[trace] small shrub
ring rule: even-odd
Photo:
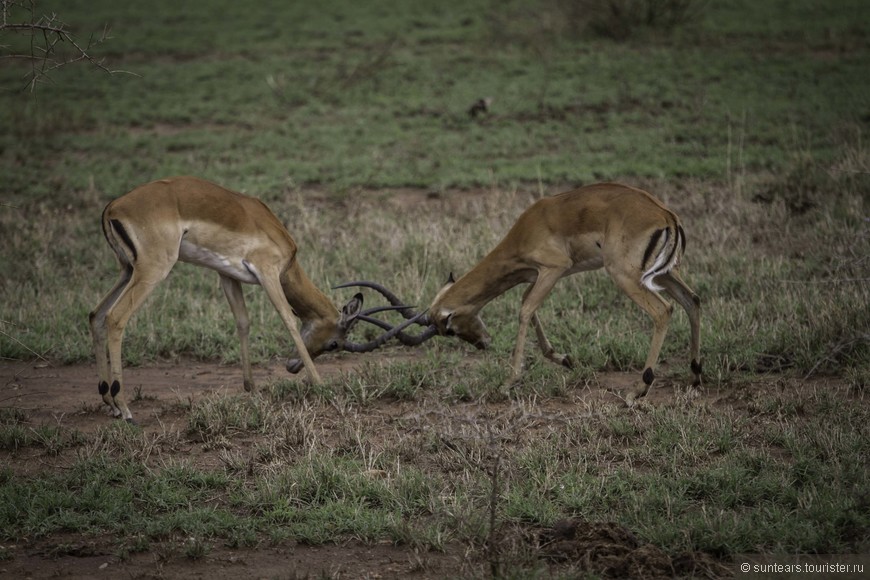
[[[770,184],[762,191],[753,197],[753,201],[770,204],[776,200],[781,200],[792,214],[801,215],[818,206],[825,196],[834,189],[830,176],[815,161],[808,159],[801,159],[783,176]]]
[[[200,560],[209,554],[211,550],[211,545],[199,538],[191,537],[185,543],[185,547],[184,552],[187,558],[194,560]]]
[[[597,36],[619,40],[625,40],[643,29],[651,29],[668,31],[685,24],[700,19],[705,3],[703,0],[583,0],[579,1],[562,0],[563,9],[569,21],[574,22],[574,29],[580,28],[577,23],[583,23],[582,27]]]
[[[496,3],[487,18],[490,25],[490,37],[493,42],[504,44],[517,44],[541,50],[558,37],[572,39],[581,38],[588,35],[623,41],[645,30],[668,32],[680,26],[699,20],[705,8],[706,0],[543,0],[536,5],[526,2]]]

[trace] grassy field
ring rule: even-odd
[[[681,387],[689,381],[686,316],[675,315],[663,352],[663,385],[671,396],[628,411],[596,395],[641,370],[652,324],[600,271],[561,281],[540,312],[552,342],[580,363],[574,371],[554,368],[529,347],[528,374],[511,394],[499,391],[514,337],[521,287],[492,303],[482,313],[495,339],[492,352],[474,355],[460,343],[435,339],[410,359],[381,363],[377,353],[318,388],[288,379],[271,381],[253,398],[225,392],[187,404],[157,405],[181,427],[127,428],[86,410],[105,425],[90,429],[69,421],[44,422],[34,401],[0,396],[0,559],[15,562],[18,546],[53,538],[106,537],[120,559],[147,552],[201,561],[219,548],[387,542],[420,553],[464,554],[462,575],[591,574],[567,553],[543,555],[528,538],[571,518],[618,524],[671,559],[701,553],[720,563],[741,552],[857,553],[870,551],[869,408],[865,395],[870,376],[870,159],[865,136],[870,124],[870,5],[862,1],[701,2],[675,23],[609,18],[604,1],[276,2],[155,2],[122,4],[100,1],[39,2],[41,11],[56,10],[81,39],[109,24],[113,38],[93,49],[114,75],[80,63],[59,69],[32,93],[23,92],[29,67],[0,59],[0,351],[3,360],[72,365],[92,361],[86,316],[118,274],[98,221],[105,203],[139,184],[168,175],[194,174],[261,198],[286,222],[308,275],[338,303],[351,295],[328,287],[357,277],[384,281],[414,305],[426,306],[451,271],[462,274],[487,252],[532,200],[584,183],[615,179],[650,190],[680,215],[689,236],[683,275],[703,300],[704,395],[695,402]],[[195,360],[237,364],[239,344],[215,274],[180,265],[129,325],[123,353],[128,366]],[[289,337],[260,289],[248,288],[254,361],[264,366],[289,353]],[[489,113],[472,118],[467,109],[484,96],[493,99]],[[26,46],[27,38],[0,34],[0,45]],[[34,469],[23,460],[35,457],[64,469]],[[400,417],[387,429],[378,420],[385,413]],[[187,460],[178,451],[193,447],[201,454]],[[132,406],[148,404],[147,385]]]

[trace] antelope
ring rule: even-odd
[[[114,416],[133,422],[123,387],[121,350],[124,330],[129,320],[179,260],[218,271],[222,290],[230,305],[240,342],[240,355],[245,391],[254,389],[249,352],[249,320],[241,283],[261,285],[290,334],[299,357],[288,362],[288,372],[297,373],[304,367],[315,384],[323,382],[312,360],[322,353],[341,349],[357,352],[372,351],[401,331],[402,325],[365,344],[352,343],[346,339],[347,333],[360,318],[391,307],[362,310],[363,296],[359,292],[339,311],[305,274],[297,259],[297,245],[284,226],[262,201],[195,177],[173,177],[142,185],[109,203],[102,212],[102,231],[118,262],[121,271],[118,280],[90,314],[89,319],[99,377],[98,391]],[[296,316],[302,321],[301,334],[297,327]]]
[[[515,383],[522,373],[525,344],[529,326],[534,328],[544,358],[569,368],[574,364],[570,356],[556,351],[545,335],[537,310],[559,280],[575,273],[603,268],[622,291],[653,319],[653,333],[641,380],[626,396],[627,405],[647,394],[655,378],[655,368],[674,306],[660,295],[663,291],[687,312],[691,328],[690,351],[694,387],[701,383],[700,332],[700,299],[681,279],[678,270],[685,248],[686,236],[677,216],[647,191],[615,183],[601,183],[587,186],[538,200],[525,210],[498,245],[465,275],[456,280],[451,276],[434,298],[425,316],[409,308],[397,308],[402,302],[384,286],[370,281],[351,282],[336,287],[367,286],[381,293],[408,319],[416,318],[417,323],[429,327],[416,336],[397,331],[397,338],[407,345],[418,345],[436,335],[456,336],[480,349],[488,348],[492,340],[479,313],[491,301],[520,283],[530,284],[522,298],[517,336],[510,362],[509,385]],[[388,330],[393,326],[365,314],[364,319]]]

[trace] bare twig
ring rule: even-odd
[[[501,463],[501,449],[496,451],[493,461],[493,465],[489,474],[491,486],[489,505],[489,529],[487,543],[487,556],[489,561],[491,577],[496,578],[501,578],[501,568],[499,558],[499,544],[497,534],[497,523],[498,509],[500,494],[499,479]]]
[[[68,27],[55,13],[47,14],[38,14],[34,0],[0,0],[0,40],[7,34],[30,35],[29,52],[17,51],[4,44],[0,44],[0,59],[21,60],[29,61],[31,65],[25,86],[32,92],[38,83],[49,80],[52,72],[64,66],[83,61],[109,74],[121,73],[134,74],[129,71],[109,69],[104,63],[104,59],[97,59],[91,52],[93,48],[109,39],[109,28],[105,25],[99,37],[91,36],[85,46],[77,42]],[[61,42],[72,48],[67,51],[61,51]]]
[[[498,532],[498,511],[501,495],[501,484],[500,479],[503,448],[498,443],[497,436],[490,426],[488,430],[488,444],[491,454],[491,466],[486,466],[482,458],[478,460],[473,460],[461,449],[443,435],[438,437],[442,443],[459,457],[470,467],[483,473],[489,478],[490,486],[490,492],[488,504],[488,519],[489,529],[487,535],[486,553],[492,578],[501,578],[500,547]]]
[[[0,403],[4,403],[11,400],[15,400],[30,396],[43,396],[46,394],[44,391],[36,392],[30,391],[32,392],[26,392],[13,395],[0,399]]]
[[[0,333],[18,344],[44,362],[49,362],[48,360],[12,335],[4,331],[0,330]],[[5,321],[0,321],[0,323],[11,324]]]
[[[819,359],[804,377],[804,380],[809,379],[823,363],[833,361],[836,356],[851,347],[862,342],[870,342],[870,333],[864,333],[847,340],[839,342],[833,346],[827,355]]]

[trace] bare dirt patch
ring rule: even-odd
[[[544,556],[556,562],[584,562],[590,572],[606,577],[619,578],[688,577],[714,578],[729,575],[727,566],[705,553],[684,553],[673,558],[655,545],[642,542],[629,530],[619,524],[611,522],[590,523],[579,519],[557,521],[553,527],[542,530],[538,537],[539,547]]]
[[[8,559],[0,561],[0,578],[92,578],[96,577],[169,578],[207,578],[216,579],[248,577],[445,578],[463,568],[461,554],[422,552],[390,544],[366,545],[359,543],[315,546],[286,543],[247,549],[229,549],[216,546],[203,558],[191,559],[184,554],[185,538],[178,538],[175,545],[163,545],[157,550],[118,557],[111,538],[56,536],[2,546]],[[32,425],[56,425],[91,434],[114,421],[103,410],[96,386],[95,365],[53,365],[48,363],[0,362],[0,407],[13,407],[27,412]],[[196,400],[220,392],[243,393],[240,368],[204,362],[186,361],[127,368],[124,375],[131,393],[138,392],[132,405],[138,426],[146,432],[184,431],[186,422],[184,409]],[[65,469],[75,458],[74,452],[49,455],[34,449],[21,449],[14,453],[0,452],[0,463],[20,474],[35,474]],[[185,457],[199,466],[219,466],[219,460],[195,441],[183,441],[173,452],[178,457]],[[290,376],[280,362],[256,367],[255,376],[259,383]],[[324,376],[334,376],[360,361],[350,356],[317,365]]]
[[[244,578],[406,578],[429,579],[452,577],[462,566],[459,556],[431,552],[418,554],[413,551],[390,545],[368,545],[356,544],[311,546],[290,544],[252,549],[214,549],[205,557],[193,560],[183,555],[184,539],[180,539],[175,547],[162,546],[160,551],[132,554],[122,560],[115,555],[109,539],[100,540],[71,538],[64,544],[64,538],[53,538],[48,541],[34,542],[15,550],[13,560],[0,563],[0,578],[27,578],[202,578],[225,580]]]
[[[488,562],[478,554],[471,558],[465,546],[449,545],[440,553],[386,542],[372,545],[358,542],[314,546],[287,541],[237,549],[215,544],[203,557],[191,558],[185,551],[186,537],[173,538],[146,551],[119,555],[112,539],[68,534],[36,539],[25,538],[1,547],[0,576],[20,578],[69,577],[199,578],[274,577],[439,578],[487,574]],[[372,438],[420,438],[422,432],[434,432],[461,445],[473,426],[491,420],[515,422],[524,439],[545,434],[580,417],[623,412],[618,394],[637,378],[631,373],[608,373],[600,376],[594,385],[575,385],[565,397],[522,400],[456,402],[450,405],[425,395],[409,401],[381,400],[351,408],[305,400],[305,404],[317,406],[318,428],[327,440],[339,443],[348,424],[364,425],[365,431]],[[557,567],[567,565],[607,577],[720,576],[728,572],[725,564],[706,554],[667,555],[658,547],[640,542],[631,531],[613,523],[567,520],[547,529],[511,532],[511,544],[536,552],[543,561]],[[194,402],[221,392],[233,395],[243,393],[240,368],[207,362],[179,361],[126,369],[127,387],[134,396],[131,410],[144,433],[177,435],[171,448],[160,450],[160,461],[185,460],[199,467],[221,469],[219,452],[186,435],[188,410]],[[26,411],[31,426],[58,425],[87,434],[94,433],[114,421],[105,414],[97,393],[95,367],[91,364],[65,366],[30,362],[0,362],[0,406]],[[776,392],[837,388],[827,381],[811,383],[776,378],[722,391],[708,387],[690,397],[682,387],[664,378],[642,404],[646,405],[703,404],[710,408],[746,412],[747,398],[761,390]],[[0,451],[0,463],[18,475],[39,475],[66,469],[77,459],[75,448],[49,454],[39,447]],[[326,378],[359,369],[367,357],[344,355],[320,361],[318,367]],[[260,384],[289,377],[281,361],[255,367],[255,378]],[[383,364],[418,356],[403,350],[386,350]]]

